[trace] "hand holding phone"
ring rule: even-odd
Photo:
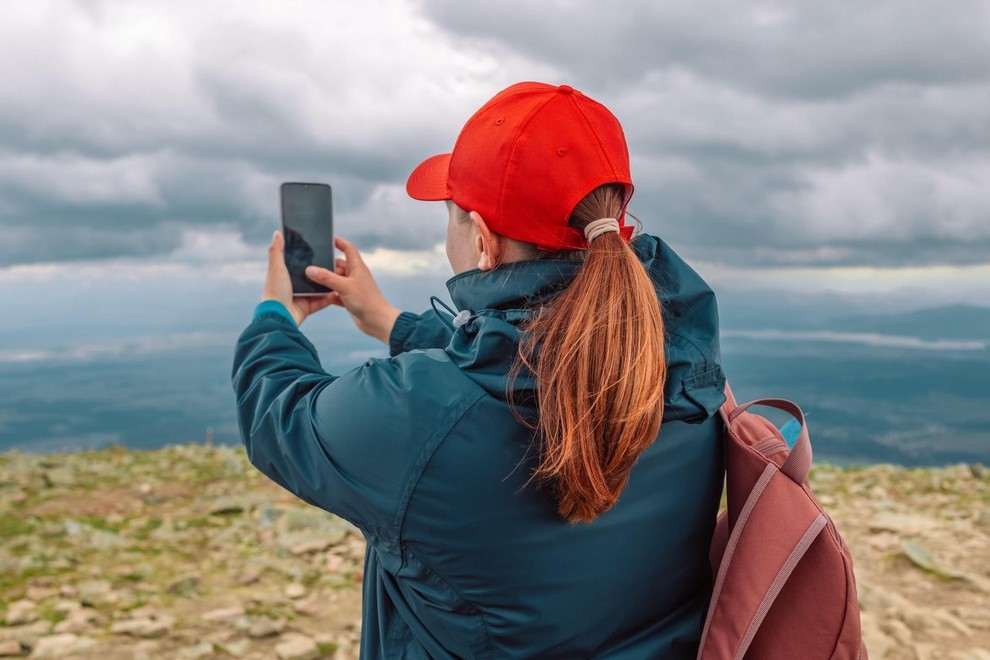
[[[293,296],[322,296],[329,293],[330,289],[309,279],[305,274],[306,267],[312,265],[333,270],[335,257],[333,235],[332,204],[332,193],[329,185],[317,183],[282,183],[280,190],[282,223],[285,242],[284,259],[291,278]]]

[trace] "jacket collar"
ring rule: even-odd
[[[447,281],[447,288],[457,309],[475,311],[483,309],[502,310],[526,308],[536,302],[553,297],[572,282],[583,262],[578,260],[538,260],[517,262],[501,265],[492,271],[470,270],[456,276]]]
[[[692,422],[702,421],[716,413],[724,400],[723,392],[725,379],[721,367],[717,307],[714,294],[706,282],[663,241],[650,235],[640,235],[630,244],[655,286],[664,317],[668,373],[664,420],[676,419]],[[447,349],[448,354],[493,394],[504,393],[506,367],[514,358],[518,332],[517,324],[528,316],[530,308],[556,295],[572,282],[583,262],[567,260],[539,260],[506,264],[492,271],[471,270],[451,278],[447,283],[451,298],[459,310],[467,310],[468,320],[457,328]],[[534,385],[523,377],[514,387],[526,389]]]

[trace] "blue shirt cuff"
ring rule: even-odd
[[[295,320],[290,312],[281,302],[274,300],[265,300],[258,304],[254,311],[254,320],[266,314],[277,314],[282,316],[297,326]]]

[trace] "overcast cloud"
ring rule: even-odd
[[[625,124],[638,189],[632,207],[647,229],[663,236],[690,258],[727,268],[978,266],[990,262],[990,2],[757,3],[717,2],[529,2],[469,3],[452,0],[305,2],[148,2],[16,0],[5,4],[0,31],[0,265],[136,256],[176,262],[246,259],[277,227],[277,186],[284,180],[321,180],[333,184],[339,232],[395,262],[423,260],[443,238],[444,210],[405,198],[404,177],[423,157],[449,149],[465,119],[496,91],[519,79],[571,84],[606,103]]]

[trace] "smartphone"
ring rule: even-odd
[[[283,183],[280,188],[282,225],[285,242],[284,259],[291,277],[293,294],[299,296],[317,296],[327,294],[331,290],[307,278],[304,271],[310,264],[334,271],[335,256],[332,226],[332,199],[330,185],[318,183]]]

